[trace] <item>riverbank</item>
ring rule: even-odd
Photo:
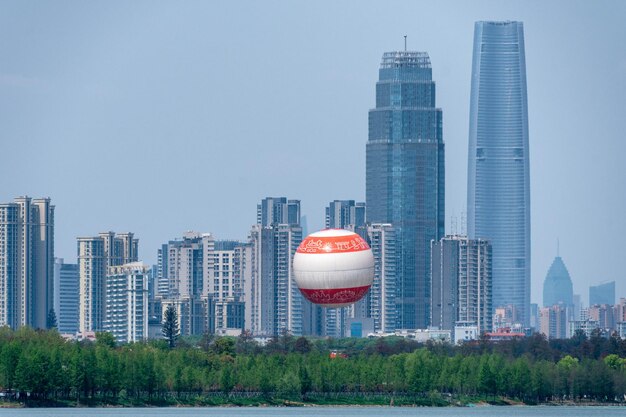
[[[341,406],[352,407],[365,406],[420,407],[458,407],[505,406],[625,406],[626,403],[589,401],[583,399],[575,401],[570,400],[542,402],[526,401],[504,397],[453,396],[437,394],[419,397],[404,395],[370,395],[358,397],[341,393],[333,393],[325,395],[313,395],[299,400],[259,396],[204,395],[190,396],[185,398],[173,397],[156,398],[140,400],[133,398],[118,397],[114,398],[85,398],[78,401],[66,399],[28,399],[24,401],[16,401],[10,400],[0,401],[0,408],[77,408],[118,407],[122,408],[135,407],[286,407],[334,407]]]

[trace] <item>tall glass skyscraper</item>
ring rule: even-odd
[[[397,237],[396,252],[399,260],[396,289],[397,329],[411,329],[427,327],[429,319],[430,277],[430,240],[438,241],[444,235],[444,145],[442,137],[442,111],[435,107],[435,87],[429,55],[424,52],[401,51],[384,53],[379,71],[379,80],[376,85],[376,108],[369,111],[369,138],[366,148],[366,192],[367,222],[372,223],[392,223]]]
[[[521,22],[475,22],[470,111],[468,167],[468,234],[471,239],[489,239],[492,244],[493,289],[493,307],[512,305],[523,323],[529,325],[530,291],[530,214],[528,120],[523,26]]]

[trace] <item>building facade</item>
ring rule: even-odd
[[[125,233],[117,235],[113,232],[105,232],[93,237],[77,237],[79,284],[79,333],[102,331],[104,329],[106,292],[106,282],[107,268],[134,262],[137,262],[138,250],[138,240],[134,238],[133,233]]]
[[[49,198],[33,199],[26,197],[18,197],[12,203],[0,204],[0,325],[7,325],[14,329],[26,325],[36,328],[47,328],[47,317],[53,307],[54,263],[54,208]]]
[[[530,284],[530,195],[527,98],[523,24],[519,22],[486,22],[475,23],[470,110],[468,165],[468,209],[467,226],[469,239],[489,239],[493,249],[493,306],[515,305],[522,323],[527,326],[529,322]]]
[[[63,258],[55,258],[54,273],[54,309],[56,316],[58,331],[63,334],[76,334],[78,331],[79,315],[79,280],[78,265],[74,264],[64,263]]]
[[[424,328],[428,325],[430,294],[430,241],[440,239],[444,234],[445,173],[444,166],[444,146],[442,134],[442,111],[435,106],[435,83],[432,78],[432,69],[429,55],[424,52],[398,51],[384,53],[379,71],[379,79],[376,85],[376,108],[369,110],[369,136],[366,148],[366,202],[368,223],[388,223],[393,225],[397,237],[398,269],[396,289],[396,329],[409,329]]]
[[[107,272],[106,281],[105,317],[103,327],[104,331],[110,332],[118,343],[139,342],[148,338],[148,281],[151,267],[140,262],[135,262],[118,266],[109,267]]]

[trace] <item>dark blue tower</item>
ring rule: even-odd
[[[435,87],[430,60],[426,52],[384,52],[379,72],[379,80],[376,85],[376,108],[369,111],[369,138],[366,148],[366,192],[367,222],[372,223],[390,223],[394,225],[397,235],[397,249],[399,270],[397,287],[397,328],[411,329],[427,327],[429,319],[430,276],[430,240],[438,241],[444,234],[444,145],[442,137],[442,111],[435,107]]]

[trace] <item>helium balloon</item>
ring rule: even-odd
[[[327,229],[309,235],[300,244],[294,256],[293,265],[295,281],[304,297],[313,303],[326,307],[343,307],[354,303],[362,298],[367,292],[372,284],[374,275],[374,259],[371,249],[365,240],[357,234],[348,230],[338,229]]]

